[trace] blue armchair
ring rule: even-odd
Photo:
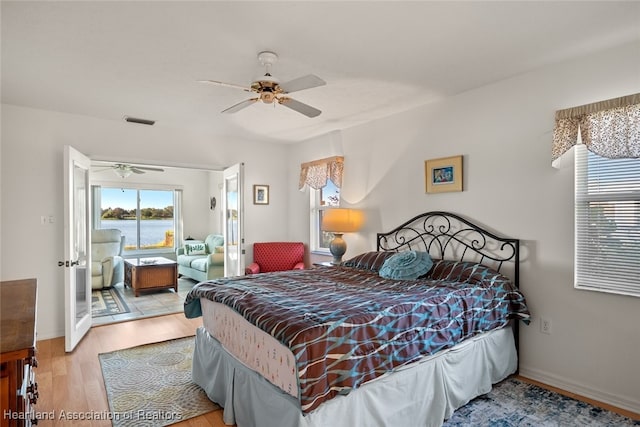
[[[186,241],[184,246],[176,249],[176,259],[178,266],[178,275],[188,277],[199,282],[221,277],[224,277],[224,268],[223,235],[211,234],[206,237],[204,242],[195,240],[191,241]],[[190,250],[194,248],[197,250]]]

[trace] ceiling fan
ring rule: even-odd
[[[155,167],[140,166],[128,164],[121,163],[117,163],[100,170],[96,172],[100,172],[104,170],[113,170],[116,175],[123,179],[129,177],[132,173],[139,174],[143,174],[147,171],[164,172],[164,169]]]
[[[243,90],[247,92],[255,92],[257,96],[238,103],[222,111],[222,113],[234,113],[243,109],[258,101],[269,104],[277,103],[311,118],[320,115],[321,111],[311,106],[286,96],[290,93],[325,85],[325,81],[315,75],[309,74],[281,84],[279,80],[271,75],[271,66],[277,61],[278,57],[275,53],[268,51],[263,51],[258,54],[258,59],[262,65],[266,67],[266,74],[259,79],[251,83],[250,87],[246,87],[239,85],[211,80],[201,80],[200,82],[235,88]]]

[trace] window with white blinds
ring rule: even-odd
[[[586,149],[584,145],[578,144],[576,148],[575,189],[576,260],[575,267],[575,288],[640,296],[640,159],[636,158],[611,159],[602,157]]]

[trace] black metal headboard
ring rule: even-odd
[[[515,285],[519,285],[519,239],[500,237],[481,227],[455,214],[441,211],[433,211],[419,215],[390,231],[385,233],[377,233],[377,251],[394,251],[415,250],[429,252],[432,258],[437,259],[477,262],[495,269],[512,278]],[[501,271],[506,264],[505,271]]]

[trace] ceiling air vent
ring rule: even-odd
[[[148,125],[150,126],[155,124],[155,121],[153,120],[144,119],[127,116],[124,116],[124,120],[127,122],[141,124]]]

